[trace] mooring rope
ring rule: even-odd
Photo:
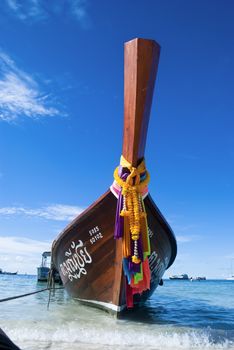
[[[46,287],[48,288],[46,288],[36,291],[28,293],[15,296],[2,299],[0,299],[0,302],[3,302],[13,300],[15,299],[24,297],[39,293],[52,289],[56,290],[60,289],[64,289],[64,287],[50,288]]]
[[[49,289],[49,294],[47,306],[47,310],[49,310],[49,307],[51,299],[51,293],[53,290],[53,296],[55,293],[55,278],[54,273],[55,275],[55,270],[53,264],[54,263],[51,263],[51,267],[49,272],[47,284],[47,288]]]

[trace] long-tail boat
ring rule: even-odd
[[[53,243],[52,250],[52,258],[54,266],[59,272],[64,286],[68,293],[73,297],[84,303],[111,311],[119,315],[123,310],[134,307],[145,301],[162,281],[163,274],[174,262],[177,251],[176,239],[170,227],[152,199],[148,192],[149,173],[146,169],[144,158],[145,146],[152,99],[160,52],[160,47],[155,41],[138,38],[125,43],[124,54],[124,117],[123,146],[120,164],[114,172],[114,181],[109,190],[69,224]]]

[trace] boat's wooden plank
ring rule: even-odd
[[[158,66],[160,51],[160,47],[154,40],[139,39],[135,39],[125,44],[124,55],[124,122],[123,145],[123,149],[122,154],[129,162],[135,166],[137,166],[137,162],[144,157],[145,146],[152,99],[156,74]]]

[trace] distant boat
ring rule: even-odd
[[[50,269],[50,260],[48,263],[48,260],[46,259],[51,257],[51,252],[47,251],[46,251],[42,253],[42,258],[41,267],[40,265],[37,269],[37,280],[40,282],[47,282],[48,280]],[[56,270],[55,272],[54,274],[54,278],[55,282],[60,283],[61,281],[59,274]]]
[[[226,280],[233,280],[234,282],[234,275],[231,276],[226,278]]]
[[[230,276],[225,279],[227,280],[234,280],[233,267],[232,260],[234,260],[233,258],[231,261],[230,272]]]
[[[65,288],[71,296],[86,304],[105,309],[117,314],[128,308],[134,308],[134,305],[146,301],[161,282],[165,270],[169,268],[175,260],[177,249],[175,237],[170,227],[152,199],[148,192],[149,175],[145,166],[144,155],[149,118],[155,80],[159,58],[160,46],[152,40],[136,39],[125,44],[124,75],[124,121],[123,148],[120,164],[114,171],[114,181],[109,190],[65,228],[53,243],[52,252],[52,261],[59,272]],[[110,133],[115,131],[117,121],[109,118]],[[101,153],[100,156],[100,170],[93,169],[92,177],[103,168]],[[92,124],[89,130],[92,134]]]
[[[17,272],[11,272],[3,271],[0,267],[0,275],[17,275],[18,274],[18,270]]]
[[[191,277],[190,280],[193,281],[197,281],[206,280],[206,277],[204,276],[200,276],[202,277],[199,276],[197,277]]]
[[[173,275],[168,278],[171,280],[189,280],[189,278],[187,274],[182,274],[180,275]]]

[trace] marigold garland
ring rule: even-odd
[[[148,261],[148,257],[150,254],[150,243],[148,233],[147,217],[142,196],[150,180],[150,176],[147,170],[146,171],[144,160],[140,163],[138,167],[133,167],[122,155],[120,165],[125,176],[120,175],[119,167],[116,168],[114,172],[114,179],[121,189],[120,197],[122,195],[122,207],[120,208],[119,215],[124,219],[123,232],[120,237],[123,237],[123,251],[124,259],[127,259],[123,265],[125,273],[128,279],[128,283],[132,291],[131,295],[141,292],[149,288],[150,278],[150,271]],[[139,268],[134,267],[134,265],[139,266]],[[129,296],[129,288],[127,293]],[[133,265],[130,265],[130,260]]]

